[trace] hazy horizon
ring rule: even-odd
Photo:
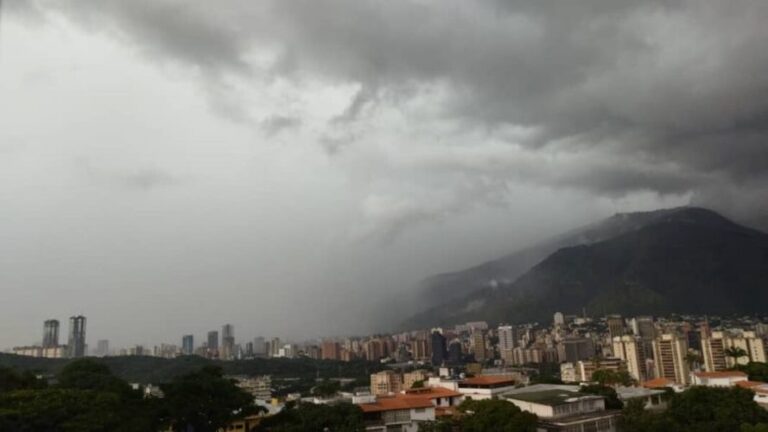
[[[396,325],[408,310],[393,305],[425,277],[478,264],[616,213],[691,204],[708,207],[744,222],[768,220],[768,100],[767,3],[750,1],[727,3],[587,0],[573,3],[435,0],[388,3],[370,1],[332,0],[321,6],[308,0],[222,1],[135,0],[4,0],[0,14],[0,272],[0,349],[40,342],[44,319],[59,318],[65,342],[68,316],[82,314],[88,318],[88,343],[107,338],[115,346],[180,343],[183,333],[200,337],[231,322],[237,339],[274,336],[298,340],[330,335],[364,334]]]

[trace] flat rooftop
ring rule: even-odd
[[[575,402],[579,400],[602,399],[601,396],[563,390],[551,389],[553,390],[546,390],[530,392],[511,394],[506,395],[505,398],[535,403],[543,405],[554,406],[562,405]]]

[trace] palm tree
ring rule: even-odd
[[[698,370],[702,362],[702,357],[696,353],[690,352],[688,353],[687,353],[684,359],[685,361],[688,365],[689,369],[694,370]]]
[[[730,347],[724,350],[725,355],[732,358],[735,364],[739,364],[739,359],[743,357],[748,357],[748,353],[743,349],[739,347]]]

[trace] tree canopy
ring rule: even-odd
[[[622,432],[660,432],[664,431],[699,432],[738,431],[740,430],[761,431],[760,423],[768,423],[768,412],[758,406],[753,399],[754,394],[750,390],[738,387],[726,388],[718,388],[695,386],[681,393],[674,394],[669,402],[669,408],[661,413],[655,413],[644,410],[641,403],[635,402],[629,403],[622,414]]]
[[[334,432],[361,432],[365,430],[362,411],[358,406],[347,403],[343,403],[331,405],[321,405],[306,403],[287,404],[282,411],[275,415],[265,418],[256,429],[257,432],[290,432],[323,431],[327,428]]]
[[[465,414],[461,417],[459,430],[466,432],[532,432],[536,431],[537,416],[521,410],[513,404],[503,400],[492,399],[488,400],[465,400],[459,407],[459,411]]]
[[[186,374],[175,378],[168,383],[160,385],[164,395],[163,402],[165,421],[170,424],[174,431],[185,431],[191,429],[197,432],[214,432],[239,416],[248,415],[254,410],[253,397],[238,387],[230,380],[224,378],[220,368],[207,366],[199,371]]]

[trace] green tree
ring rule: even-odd
[[[139,393],[131,390],[128,384],[112,375],[109,369],[90,360],[74,361],[59,373],[59,383],[56,387],[44,388],[37,381],[20,374],[22,385],[18,385],[18,381],[11,378],[5,382],[16,382],[16,389],[0,394],[0,430],[27,432],[39,431],[52,432],[94,432],[98,431],[137,432],[157,430],[159,424],[154,400],[144,400]],[[7,377],[13,377],[9,374],[3,375]]]
[[[140,397],[139,392],[133,390],[128,383],[112,374],[110,367],[91,359],[80,359],[71,362],[64,367],[58,375],[58,387],[65,389],[92,390],[97,391],[114,393],[124,397]]]
[[[419,423],[419,432],[453,432],[456,428],[454,420],[450,418],[448,419],[439,419],[434,421],[430,421]]]
[[[236,386],[231,380],[225,379],[220,368],[208,366],[198,371],[176,377],[170,382],[160,386],[164,394],[163,403],[165,422],[175,431],[214,432],[236,418],[254,412],[253,397],[249,394]]]
[[[622,415],[619,420],[619,429],[623,432],[665,432],[674,430],[671,425],[669,420],[662,414],[648,411],[644,408],[645,402],[644,400],[635,399],[628,402],[622,411]]]
[[[758,362],[751,362],[746,365],[737,365],[736,369],[740,370],[748,374],[750,380],[757,381],[768,382],[768,363]]]
[[[599,385],[592,385],[582,386],[579,391],[583,393],[592,394],[602,396],[604,396],[606,400],[605,404],[607,409],[623,409],[623,404],[620,399],[619,399],[615,389],[609,386],[603,385],[597,384]]]
[[[610,386],[621,385],[628,386],[632,385],[634,381],[631,376],[627,371],[614,371],[606,369],[598,369],[592,373],[592,380],[603,386]]]
[[[768,432],[768,423],[760,423],[754,425],[746,424],[742,425],[741,430],[741,432]]]
[[[332,405],[320,405],[304,403],[289,404],[278,414],[265,418],[256,429],[257,432],[289,432],[322,431],[327,430],[335,432],[361,432],[365,430],[362,411],[358,406],[347,403],[343,403]]]
[[[20,373],[13,369],[0,366],[0,393],[5,392],[22,389],[38,388],[42,388],[46,386],[46,382],[37,378],[32,372],[26,371]]]
[[[674,426],[673,430],[684,432],[699,432],[738,431],[743,424],[754,424],[768,421],[768,412],[759,407],[753,400],[753,391],[738,387],[726,388],[716,388],[695,386],[682,393],[677,394],[670,400],[669,407],[665,414]]]
[[[320,397],[327,397],[335,395],[336,393],[340,391],[341,387],[340,383],[337,381],[332,381],[326,379],[320,383],[315,386],[312,390],[312,395]]]
[[[492,400],[466,400],[459,406],[459,410],[464,414],[461,418],[459,428],[463,432],[532,432],[536,431],[537,416],[528,412],[524,412],[515,405],[503,400],[490,399]]]

